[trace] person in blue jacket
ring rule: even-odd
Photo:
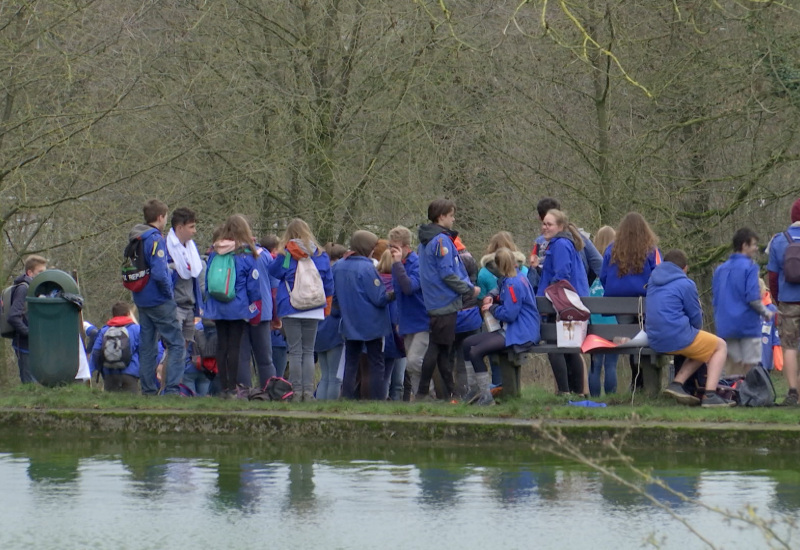
[[[340,334],[341,314],[338,306],[334,304],[331,308],[331,312],[319,323],[314,348],[317,355],[320,371],[320,380],[316,390],[316,399],[333,400],[340,397],[342,381],[339,374],[339,367],[344,347],[344,342]],[[332,266],[344,256],[347,250],[342,244],[328,243],[325,247]]]
[[[736,231],[733,238],[733,254],[714,271],[712,282],[712,300],[717,335],[725,340],[727,347],[727,367],[726,371],[727,375],[744,374],[761,360],[761,343],[762,317],[770,321],[774,314],[762,304],[759,280],[758,265],[753,261],[758,251],[758,237],[752,229],[744,227]]]
[[[99,331],[91,351],[90,360],[90,369],[94,372],[99,370],[102,375],[104,390],[108,392],[118,392],[139,393],[139,384],[140,372],[139,363],[140,327],[133,318],[130,306],[124,302],[117,302],[112,307],[112,316]],[[104,338],[110,327],[124,327],[127,333],[130,349],[130,360],[124,368],[107,368],[105,365],[103,348]]]
[[[273,260],[270,253],[258,244],[254,244],[255,250],[259,253],[255,263],[259,274],[259,285],[261,293],[261,315],[258,322],[252,321],[245,328],[241,341],[237,382],[246,387],[252,387],[252,360],[254,360],[258,377],[258,387],[263,389],[270,378],[276,375],[276,369],[273,363],[272,340],[270,333],[273,325],[274,305],[272,293],[272,279],[269,275],[269,266]]]
[[[388,308],[391,297],[387,291],[370,256],[378,241],[378,237],[369,231],[359,230],[352,235],[350,242],[350,253],[333,266],[334,291],[334,301],[341,313],[341,332],[345,340],[345,365],[342,386],[342,398],[354,400],[359,357],[363,348],[366,348],[369,370],[369,393],[370,399],[378,400],[383,399],[384,375],[383,337],[392,332]]]
[[[604,290],[604,296],[615,297],[636,297],[645,296],[647,284],[652,271],[661,261],[661,253],[657,246],[658,239],[642,215],[635,212],[629,212],[622,219],[617,230],[614,242],[605,248],[600,276],[600,280]],[[631,390],[643,387],[643,378],[639,364],[639,357],[635,354],[630,354],[629,359],[631,370]],[[619,316],[617,321],[624,324],[639,322],[636,316]]]
[[[139,357],[140,365],[140,383],[142,394],[155,396],[158,392],[155,374],[158,358],[158,347],[157,334],[165,342],[167,355],[166,380],[163,393],[167,395],[178,395],[185,362],[185,344],[177,314],[177,305],[174,298],[172,280],[168,267],[166,246],[166,242],[162,234],[166,226],[167,205],[155,198],[146,202],[143,208],[145,224],[137,224],[129,234],[129,241],[139,237],[143,239],[146,262],[150,270],[149,278],[146,285],[141,291],[132,293],[133,300],[138,310],[141,329]]]
[[[324,318],[329,308],[334,289],[329,257],[325,251],[321,249],[307,223],[301,219],[295,217],[288,225],[280,243],[278,252],[274,260],[270,265],[270,275],[279,281],[277,288],[277,312],[282,323],[288,351],[290,378],[295,394],[294,401],[309,401],[314,399],[315,374],[314,350],[318,325]],[[298,259],[311,258],[321,278],[325,295],[328,299],[328,306],[301,311],[294,308],[290,300],[290,289],[294,288]]]
[[[236,393],[241,340],[249,322],[260,323],[262,298],[259,280],[260,276],[257,266],[258,253],[253,245],[253,237],[248,223],[244,216],[237,214],[229,217],[219,231],[219,236],[213,245],[213,250],[209,256],[206,283],[205,317],[215,321],[217,332],[217,364],[221,395],[224,399],[234,397]],[[208,283],[209,274],[213,269],[213,263],[216,255],[234,254],[235,271],[234,298],[227,302],[218,299],[211,295]]]
[[[734,402],[725,400],[715,392],[725,363],[727,352],[725,341],[715,335],[702,330],[702,311],[695,283],[687,277],[688,262],[685,252],[675,249],[665,254],[663,262],[654,269],[647,285],[645,327],[650,347],[658,353],[685,356],[686,360],[663,393],[673,397],[681,404],[692,405],[700,404],[704,407],[723,407],[732,406]],[[685,391],[683,385],[704,363],[708,366],[705,392],[701,400]]]
[[[408,384],[404,384],[403,400],[408,401],[414,398],[420,381],[422,366],[429,342],[430,319],[426,310],[420,282],[419,257],[411,247],[412,235],[410,230],[403,226],[398,226],[389,231],[388,238],[392,259],[392,286],[395,292],[398,315],[398,333],[402,337],[406,354],[406,365],[405,374]]]
[[[494,401],[490,389],[490,376],[484,359],[487,355],[513,346],[516,351],[522,351],[536,345],[540,339],[540,318],[532,288],[526,276],[519,271],[514,252],[504,246],[495,252],[495,263],[498,276],[499,303],[493,303],[493,291],[483,299],[482,311],[488,311],[499,321],[504,324],[504,329],[494,332],[483,332],[468,337],[463,344],[464,358],[470,362],[475,371],[475,386],[471,388],[465,399],[467,403],[479,405],[493,405]]]
[[[549,243],[545,252],[539,284],[536,295],[543,296],[547,287],[556,281],[565,280],[569,282],[580,296],[589,296],[588,280],[583,262],[579,254],[584,245],[580,234],[575,226],[569,223],[567,216],[559,210],[550,210],[544,217],[542,223],[542,233]],[[548,356],[555,379],[559,394],[574,394],[585,395],[584,380],[584,364],[580,354],[561,354],[555,353]],[[541,261],[539,256],[532,256],[531,268],[538,268]]]

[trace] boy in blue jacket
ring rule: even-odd
[[[369,231],[358,230],[354,233],[350,242],[350,253],[332,267],[334,284],[334,308],[338,306],[341,313],[341,332],[345,340],[345,367],[341,393],[343,398],[354,399],[359,356],[362,348],[366,347],[369,366],[370,399],[382,399],[384,384],[384,369],[383,336],[391,332],[391,324],[387,305],[392,297],[387,293],[370,256],[378,241],[378,237]]]
[[[733,254],[715,270],[712,281],[714,316],[717,335],[725,340],[727,346],[728,374],[744,374],[761,360],[761,317],[769,320],[775,315],[762,304],[759,282],[758,266],[753,260],[758,250],[758,239],[756,233],[749,228],[741,228],[733,235]]]
[[[91,352],[90,367],[93,372],[98,370],[102,373],[104,390],[108,392],[118,392],[139,393],[139,355],[140,327],[132,317],[131,309],[126,302],[116,302],[112,308],[112,316],[100,330],[95,340]],[[130,359],[125,366],[117,364],[111,368],[107,363],[105,347],[111,347],[105,336],[112,327],[123,328],[128,340],[129,348],[125,354],[130,353]],[[121,341],[117,336],[116,341]]]
[[[688,263],[686,254],[681,250],[671,250],[663,257],[664,261],[653,270],[647,288],[645,327],[651,348],[660,353],[685,356],[687,359],[663,393],[673,397],[681,404],[694,405],[701,402],[702,407],[720,407],[733,406],[734,402],[725,400],[715,393],[725,363],[727,352],[725,341],[714,335],[702,330],[702,311],[696,285],[686,274]],[[704,396],[701,400],[685,391],[682,386],[687,380],[703,363],[707,363],[707,378]]]
[[[145,259],[150,271],[149,281],[141,291],[132,293],[133,300],[138,309],[141,327],[140,338],[140,380],[142,393],[146,395],[156,395],[158,390],[155,384],[158,349],[156,335],[160,335],[166,344],[168,357],[167,362],[167,378],[163,394],[179,395],[185,360],[185,342],[177,315],[177,306],[173,293],[173,285],[167,262],[166,242],[162,234],[166,226],[167,205],[155,198],[146,202],[143,208],[145,224],[137,224],[129,233],[129,240],[141,237],[144,242]]]

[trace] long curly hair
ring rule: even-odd
[[[658,246],[658,239],[643,216],[636,212],[629,212],[622,219],[617,230],[611,254],[611,262],[617,265],[619,276],[642,273],[648,254]]]

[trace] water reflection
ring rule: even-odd
[[[303,445],[233,439],[137,438],[31,436],[0,432],[0,486],[6,498],[0,500],[0,515],[10,527],[0,530],[0,548],[53,548],[184,547],[191,540],[203,547],[250,548],[254,535],[280,523],[281,529],[270,531],[272,546],[283,548],[307,547],[373,548],[389,535],[392,546],[429,547],[421,526],[435,526],[437,540],[447,540],[447,547],[484,548],[488,545],[511,548],[583,546],[596,547],[639,547],[651,539],[665,548],[698,546],[695,538],[663,508],[698,523],[722,546],[741,547],[743,534],[697,504],[732,509],[755,506],[760,517],[776,521],[777,529],[788,532],[788,521],[797,520],[800,509],[800,474],[796,469],[798,454],[771,455],[743,450],[732,452],[631,452],[634,462],[660,481],[650,482],[618,464],[613,467],[624,483],[602,476],[593,469],[521,447],[485,448],[341,443]],[[119,527],[113,535],[99,541],[80,530],[83,517]],[[764,546],[763,534],[747,530],[748,544]],[[147,525],[148,537],[142,537],[136,526]],[[579,528],[565,529],[564,517]]]

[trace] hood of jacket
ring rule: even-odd
[[[683,270],[675,264],[671,262],[661,262],[652,272],[648,285],[657,286],[662,286],[681,278],[687,278],[687,276]]]
[[[422,245],[426,245],[438,235],[444,233],[453,238],[458,235],[457,233],[449,230],[444,227],[437,224],[420,224],[418,231],[419,240]]]
[[[114,327],[126,326],[135,323],[134,319],[128,316],[118,316],[110,319],[106,324],[107,326]]]
[[[132,240],[142,236],[146,233],[153,230],[157,231],[161,233],[158,229],[151,225],[147,224],[138,224],[133,227],[129,233],[129,240]]]
[[[311,242],[311,250],[308,250],[305,243],[300,239],[292,239],[287,243],[285,248],[295,260],[298,260],[312,255],[316,253],[317,249]]]
[[[573,234],[570,231],[566,230],[565,231],[561,231],[554,235],[552,239],[550,240],[554,240],[560,238],[568,239],[574,246],[575,242]]]
[[[494,264],[496,268],[495,253],[491,253],[483,256],[480,261],[481,267],[487,267],[490,271],[493,269],[489,267],[489,264]],[[526,259],[524,254],[518,251],[512,251],[519,268],[520,267],[524,266]]]
[[[236,243],[232,240],[226,239],[222,239],[213,243],[213,247],[215,252],[220,255],[229,253],[234,251],[236,247]]]
[[[32,278],[27,275],[27,273],[22,273],[22,274],[16,277],[13,282],[16,285],[23,283],[31,284]]]

